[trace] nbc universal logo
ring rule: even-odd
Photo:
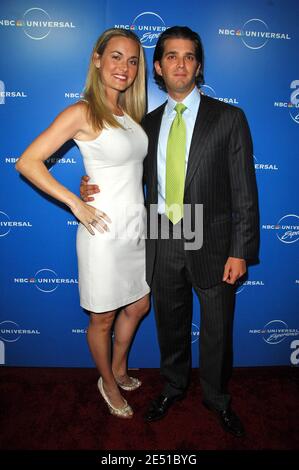
[[[288,337],[294,337],[299,335],[299,330],[296,328],[289,328],[286,322],[279,320],[271,320],[260,329],[249,329],[249,334],[257,334],[262,336],[263,341],[267,343],[272,345],[274,344],[278,344],[284,341]]]
[[[0,237],[4,237],[10,233],[12,229],[32,228],[32,225],[30,221],[20,220],[11,220],[11,219],[8,214],[2,211],[0,211]]]
[[[66,164],[68,165],[77,163],[75,159],[72,157],[62,157],[54,155],[53,155],[50,157],[44,162],[48,170],[51,172],[53,168],[54,168],[56,164],[60,165],[64,165]]]
[[[249,334],[257,335],[261,336],[264,342],[270,345],[276,345],[283,342],[288,338],[292,339],[290,345],[291,352],[290,355],[290,361],[292,365],[299,365],[299,339],[293,339],[292,338],[299,336],[299,329],[295,328],[289,328],[288,324],[284,321],[280,320],[272,320],[265,324],[263,328],[253,329],[249,329]]]
[[[41,8],[34,7],[26,10],[22,17],[18,19],[14,18],[0,18],[0,27],[17,27],[22,29],[25,35],[31,39],[36,40],[41,40],[46,38],[50,34],[51,30],[56,29],[69,29],[76,28],[72,21],[63,21],[57,18],[53,19],[50,16],[48,12]]]
[[[40,331],[37,329],[29,329],[21,328],[17,323],[10,320],[5,320],[0,323],[0,364],[5,364],[5,343],[12,343],[16,342],[25,335],[40,335]]]
[[[67,226],[76,227],[78,227],[79,223],[77,219],[74,218],[74,219],[67,220],[66,222]]]
[[[70,91],[66,91],[64,94],[64,98],[71,99],[82,99],[83,97],[84,96],[82,92]]]
[[[254,161],[255,170],[262,171],[276,171],[278,170],[278,166],[276,164],[272,163],[263,163],[259,162],[259,161],[255,155],[253,155]]]
[[[266,22],[261,19],[257,18],[251,18],[245,22],[241,28],[224,27],[218,29],[218,34],[222,36],[226,36],[233,37],[240,39],[245,46],[250,49],[260,49],[266,45],[269,40],[290,40],[291,38],[288,33],[284,32],[272,32]]]
[[[87,329],[85,328],[72,328],[71,331],[72,334],[81,335],[86,335],[87,333]]]
[[[199,341],[200,334],[200,330],[198,325],[194,323],[192,323],[191,336],[191,342],[192,344],[197,342],[198,341]]]
[[[233,104],[235,105],[239,103],[238,99],[235,97],[221,97],[217,96],[217,94],[214,88],[208,85],[202,85],[200,89],[201,93],[205,95],[223,102]]]
[[[263,280],[259,280],[256,279],[252,280],[243,280],[245,281],[238,280],[236,281],[237,291],[236,289],[236,294],[238,294],[242,293],[245,289],[248,290],[247,288],[251,288],[249,289],[256,288],[260,288],[265,286],[263,285],[265,285]]]
[[[64,285],[62,286],[78,284],[78,280],[74,278],[63,278],[59,277],[57,273],[53,269],[44,268],[37,271],[33,277],[24,277],[14,278],[14,283],[17,284],[34,285],[40,292],[47,293],[53,293],[59,286]]]
[[[0,106],[1,104],[3,105],[5,104],[6,98],[27,98],[27,94],[24,91],[20,90],[8,90],[7,92],[5,84],[1,79],[0,81]]]
[[[274,101],[273,105],[277,109],[283,109],[283,110],[287,109],[292,120],[294,122],[299,125],[299,80],[293,80],[290,84],[290,97],[289,101]]]
[[[130,24],[115,24],[114,27],[128,29],[134,31],[139,37],[142,44],[144,48],[154,48],[159,37],[162,32],[168,28],[165,23],[162,17],[156,13],[147,11],[148,12],[143,12],[137,15]]]
[[[49,157],[45,162],[45,166],[46,165],[49,171],[51,171],[53,167],[56,163],[61,164],[75,164],[77,163],[75,159],[70,157],[65,157],[59,158],[54,156]],[[19,158],[20,157],[15,157],[9,156],[11,157],[5,157],[4,159],[4,163],[7,164],[11,165],[15,165]]]
[[[262,224],[262,230],[271,230],[275,231],[276,236],[281,243],[288,244],[296,243],[299,239],[299,216],[295,214],[287,214],[279,219],[276,224]]]

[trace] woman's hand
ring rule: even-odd
[[[111,221],[107,214],[102,211],[91,206],[78,199],[77,203],[71,208],[72,212],[81,223],[86,227],[90,234],[95,235],[95,233],[92,228],[93,227],[101,233],[103,233],[110,230],[106,222],[111,223]]]
[[[98,185],[89,184],[88,182],[90,179],[90,177],[86,175],[81,177],[80,188],[80,195],[82,200],[86,202],[90,201],[94,201],[94,198],[89,196],[95,194],[100,192]]]

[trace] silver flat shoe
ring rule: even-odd
[[[142,383],[139,379],[132,377],[129,376],[130,382],[123,382],[116,378],[115,379],[116,382],[118,386],[124,390],[128,391],[132,391],[137,389],[138,388],[142,385]]]

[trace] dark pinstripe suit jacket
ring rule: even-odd
[[[259,228],[258,203],[251,136],[245,115],[242,110],[206,96],[202,95],[191,143],[185,183],[184,204],[203,204],[203,245],[201,249],[193,251],[186,251],[187,262],[197,285],[204,288],[215,285],[222,280],[224,265],[229,256],[253,260],[258,258]],[[149,205],[158,203],[157,164],[157,152],[160,127],[165,104],[145,116],[142,125],[149,138],[148,154],[145,160],[144,169],[146,188],[146,203],[149,215]],[[146,244],[146,268],[147,282],[151,284],[154,268],[157,242],[148,238]]]

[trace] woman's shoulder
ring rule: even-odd
[[[80,100],[69,106],[69,108],[72,108],[73,112],[79,113],[86,114],[88,110],[88,103],[86,100],[82,99],[80,99]]]
[[[88,108],[87,103],[80,100],[80,101],[77,102],[70,105],[61,112],[60,115],[63,119],[68,120],[80,122],[86,122],[87,120],[87,114]]]
[[[59,113],[54,120],[51,125],[54,128],[68,130],[66,131],[74,136],[81,132],[84,132],[89,129],[86,104],[81,102],[77,102],[70,105]]]

